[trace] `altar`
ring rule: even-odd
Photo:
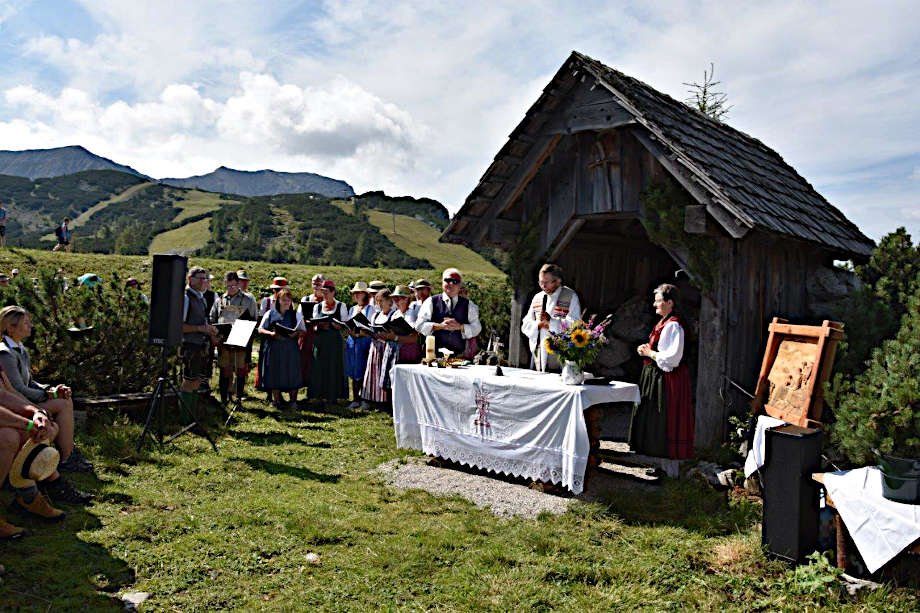
[[[504,376],[495,376],[495,366],[470,366],[459,368],[436,368],[419,365],[397,365],[391,373],[394,428],[398,447],[417,450],[466,465],[503,474],[560,484],[576,494],[582,493],[590,446],[584,411],[593,405],[603,403],[640,403],[638,385],[616,381],[603,385],[564,385],[559,375],[503,366]]]

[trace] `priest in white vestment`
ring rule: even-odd
[[[531,367],[537,370],[558,372],[562,369],[556,357],[546,353],[544,342],[551,332],[560,332],[563,320],[570,322],[581,319],[582,315],[581,307],[577,293],[563,284],[563,269],[556,264],[544,264],[540,269],[538,281],[541,291],[534,296],[527,311],[522,314],[521,332],[528,338],[532,356]]]

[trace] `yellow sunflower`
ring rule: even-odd
[[[571,333],[570,337],[574,345],[579,348],[583,348],[587,346],[590,340],[590,336],[585,330],[577,329]]]
[[[550,342],[550,339],[545,339],[544,342],[544,347],[547,354],[553,354],[555,353]]]

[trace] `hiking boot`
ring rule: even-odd
[[[39,483],[39,488],[50,500],[67,503],[83,505],[87,504],[93,499],[93,495],[81,491],[77,489],[65,477],[61,477],[53,481],[44,481]]]
[[[58,465],[58,469],[63,471],[77,473],[94,473],[94,465],[85,458],[78,448],[74,448],[69,457]]]
[[[64,520],[66,515],[63,511],[53,508],[41,492],[38,492],[31,504],[26,504],[20,495],[17,495],[12,505],[13,509],[20,513],[40,518],[52,522],[60,521]]]
[[[0,518],[0,541],[6,541],[20,539],[25,533],[25,529],[15,526]]]

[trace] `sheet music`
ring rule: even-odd
[[[246,320],[238,319],[234,322],[230,333],[224,344],[228,346],[243,348],[247,347],[255,329],[257,322],[252,320]]]

